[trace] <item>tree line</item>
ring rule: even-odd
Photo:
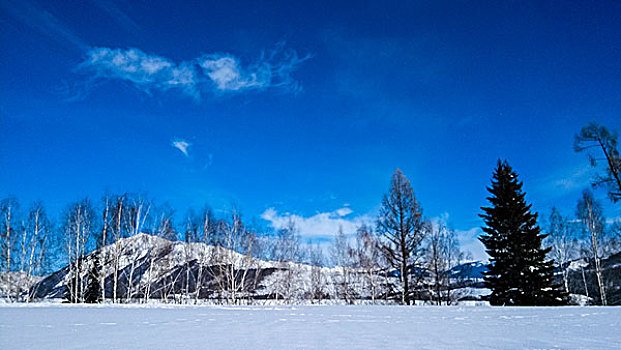
[[[405,304],[421,299],[437,304],[450,304],[462,297],[459,281],[451,269],[468,258],[461,249],[455,232],[445,220],[433,221],[425,217],[408,178],[398,168],[392,175],[389,189],[383,197],[376,222],[360,226],[353,235],[339,230],[328,248],[303,242],[293,220],[283,228],[267,230],[247,224],[238,210],[233,210],[224,217],[217,217],[211,208],[190,209],[180,222],[175,222],[175,210],[167,205],[160,205],[144,194],[123,194],[105,195],[98,202],[87,198],[69,204],[54,225],[42,202],[36,202],[23,210],[15,197],[0,199],[0,262],[6,298],[29,301],[32,295],[27,289],[34,276],[44,275],[62,266],[68,267],[67,300],[73,302],[130,302],[138,296],[146,303],[153,294],[167,300],[177,282],[185,280],[185,299],[201,299],[203,277],[208,275],[215,281],[218,298],[234,304],[249,293],[249,284],[260,277],[259,259],[278,263],[283,273],[274,282],[275,298],[320,300],[329,296],[326,290],[327,278],[336,288],[333,296],[350,303],[362,298],[390,300]],[[488,301],[501,305],[545,305],[567,303],[571,287],[582,282],[584,294],[594,302],[607,304],[606,289],[611,287],[602,274],[601,259],[620,250],[620,222],[608,224],[603,216],[601,205],[589,189],[585,190],[577,205],[575,218],[565,217],[554,207],[545,225],[539,226],[537,213],[532,213],[517,174],[506,161],[499,161],[490,188],[490,206],[483,208],[484,232],[481,238],[491,258],[484,284],[493,291]],[[600,151],[603,158],[589,152],[591,166],[606,165],[594,181],[594,186],[605,186],[613,204],[621,199],[620,162],[616,146],[617,134],[593,123],[584,127],[576,137],[575,150],[579,152]],[[169,283],[151,291],[155,251],[159,247],[145,247],[142,261],[121,262],[129,248],[126,239],[142,234],[186,243],[185,276],[171,274]],[[570,264],[581,257],[592,264],[592,272],[582,266],[582,281],[570,279]],[[296,285],[301,262],[311,266],[303,293]],[[207,255],[197,252],[192,243],[200,243],[217,248]],[[587,282],[594,274],[598,293],[594,293]],[[134,280],[140,272],[147,283]],[[333,266],[330,276],[326,275],[326,266]],[[98,252],[90,261],[85,259],[94,252]],[[106,288],[106,279],[112,282],[111,288]],[[145,265],[148,271],[138,271]]]
[[[144,234],[187,243],[187,266],[197,264],[198,268],[184,271],[198,275],[188,279],[178,275],[171,279],[169,288],[180,280],[202,281],[201,275],[209,275],[216,281],[220,299],[235,303],[248,289],[248,281],[259,273],[258,259],[277,263],[285,274],[273,282],[278,298],[289,300],[307,298],[319,300],[334,296],[349,303],[366,296],[372,301],[393,299],[407,303],[413,295],[408,288],[416,284],[419,300],[422,294],[438,303],[449,303],[457,298],[450,296],[450,268],[464,259],[454,232],[447,223],[424,220],[407,179],[398,169],[393,176],[391,191],[384,199],[384,212],[377,221],[377,228],[363,224],[352,234],[339,229],[333,241],[326,247],[313,242],[304,243],[294,221],[279,229],[261,229],[246,224],[238,210],[231,211],[228,218],[218,218],[207,205],[200,210],[190,209],[180,223],[174,222],[174,210],[167,205],[159,206],[145,195],[133,194],[106,195],[97,203],[87,198],[69,204],[63,211],[57,224],[48,216],[42,203],[38,201],[22,212],[17,198],[9,197],[0,200],[2,257],[1,267],[6,284],[10,285],[3,297],[29,301],[33,294],[27,291],[29,278],[47,274],[62,266],[67,266],[69,278],[65,297],[71,302],[107,301],[128,302],[138,293],[145,302],[158,291],[137,291],[132,274],[137,273],[141,262],[135,260],[125,263],[121,261],[135,246],[129,246],[130,238]],[[309,285],[306,291],[297,290],[295,280],[301,263],[311,266]],[[148,270],[145,274],[149,280],[159,246],[138,247],[145,250]],[[191,243],[201,243],[218,248],[203,256],[193,250]],[[397,229],[405,228],[403,239],[409,242],[405,252],[398,246]],[[406,282],[410,275],[416,282],[394,285],[385,281],[404,278]],[[392,217],[390,206],[395,214],[399,212],[409,216],[403,226],[395,224],[404,218]],[[326,289],[327,278],[337,287],[331,296]],[[105,288],[105,280],[112,281],[112,288]],[[334,266],[328,276],[325,266]],[[194,299],[200,295],[194,285]],[[167,299],[167,293],[158,293]],[[86,259],[94,253],[93,260]]]

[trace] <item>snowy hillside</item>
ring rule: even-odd
[[[147,301],[151,299],[162,299],[166,301],[196,300],[205,298],[224,299],[230,302],[245,298],[260,299],[300,300],[305,299],[344,299],[348,302],[363,299],[383,299],[390,296],[398,286],[396,275],[375,270],[351,269],[319,267],[289,262],[263,261],[229,250],[200,243],[188,243],[168,240],[145,234],[140,234],[103,248],[86,256],[79,264],[78,268],[85,284],[89,279],[88,273],[92,269],[93,259],[97,255],[100,266],[100,278],[105,280],[105,297],[114,298],[114,290],[119,301]],[[68,266],[43,279],[31,288],[31,295],[36,299],[59,298],[66,292],[72,276],[72,269]],[[487,290],[474,288],[480,283],[481,263],[470,263],[453,270],[455,280],[460,283],[454,295],[468,299],[475,299]],[[426,293],[424,289],[418,293],[423,297]]]
[[[248,299],[259,300],[273,299],[290,302],[305,300],[339,299],[347,303],[363,300],[383,300],[392,298],[399,289],[397,274],[374,269],[370,270],[319,267],[289,262],[265,261],[222,248],[199,243],[188,243],[168,240],[145,234],[140,234],[103,248],[86,256],[78,265],[84,288],[89,279],[89,275],[95,255],[99,258],[101,283],[105,280],[105,296],[107,300],[115,298],[119,302],[147,302],[152,299],[158,299],[168,302],[197,302],[204,299],[212,299],[233,303]],[[452,289],[450,293],[453,300],[479,300],[490,292],[483,287],[482,277],[486,268],[483,262],[472,261],[455,266],[450,271]],[[35,299],[61,298],[70,284],[73,270],[68,266],[38,281],[35,277],[26,282],[21,276],[12,276],[13,286],[19,285],[23,294],[30,285],[30,295]],[[597,290],[588,260],[573,261],[569,268],[570,272],[569,287],[576,303],[597,302]],[[602,260],[603,271],[608,284],[609,299],[612,304],[621,303],[621,253]],[[414,292],[417,300],[430,300],[430,288],[427,277]],[[0,276],[0,286],[6,286],[7,276]],[[590,298],[586,299],[585,284]],[[17,278],[24,283],[15,283]]]

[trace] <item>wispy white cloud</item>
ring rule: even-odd
[[[132,19],[119,7],[112,1],[106,0],[91,0],[95,5],[105,12],[114,20],[118,23],[129,32],[133,33],[138,32],[142,32],[141,27]]]
[[[184,140],[180,139],[175,139],[171,141],[171,146],[172,146],[180,151],[187,157],[189,156],[188,149],[191,145],[190,143]]]
[[[549,197],[557,197],[572,192],[584,189],[589,187],[591,182],[593,171],[586,163],[573,168],[565,169],[561,171],[557,171],[552,174],[539,179],[534,179],[533,184],[536,191],[544,194]]]
[[[269,208],[262,213],[261,218],[269,222],[272,227],[276,229],[284,228],[293,220],[301,236],[308,238],[319,237],[330,237],[335,235],[341,228],[345,234],[353,234],[362,224],[373,225],[373,218],[369,216],[365,215],[349,217],[353,212],[350,208],[344,207],[331,212],[322,212],[308,217],[287,213],[280,213],[273,208]]]
[[[215,93],[236,92],[246,90],[260,90],[277,87],[293,90],[298,89],[298,83],[290,76],[299,64],[310,57],[299,57],[295,51],[285,51],[281,44],[268,55],[263,54],[257,62],[244,67],[236,56],[225,54],[204,55],[195,59],[176,63],[172,60],[164,57],[148,54],[136,48],[125,49],[100,47],[91,49],[87,52],[85,60],[78,66],[78,71],[92,74],[95,78],[126,81],[148,92],[155,90],[166,91],[170,89],[180,89],[185,93],[195,98],[199,98],[204,94]]]
[[[88,51],[87,57],[77,69],[94,74],[95,78],[124,80],[132,83],[136,86],[146,91],[155,89],[166,90],[173,88],[179,88],[193,96],[197,97],[196,85],[197,79],[194,67],[184,62],[178,65],[165,58],[153,55],[148,55],[138,49],[126,49],[95,48]]]
[[[239,65],[236,59],[231,57],[226,57],[210,56],[201,60],[200,65],[203,69],[205,73],[215,84],[218,89],[223,91],[230,90],[238,90],[260,86],[262,83],[255,73],[243,76],[239,69]]]
[[[576,170],[569,174],[565,175],[560,178],[553,181],[553,188],[569,191],[577,189],[581,189],[589,186],[591,180],[592,170],[587,165]]]
[[[0,1],[0,7],[6,10],[12,16],[20,22],[64,46],[73,46],[78,48],[84,50],[88,47],[81,38],[77,35],[67,26],[53,14],[33,2],[26,0],[18,1]]]

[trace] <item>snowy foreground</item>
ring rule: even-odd
[[[480,307],[409,307],[387,306],[291,306],[265,307],[167,306],[148,307],[134,306],[79,306],[46,304],[45,305],[0,305],[0,349],[285,349],[621,349],[621,307],[504,308]]]

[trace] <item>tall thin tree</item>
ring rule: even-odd
[[[410,275],[421,257],[420,250],[421,243],[424,236],[424,226],[421,207],[416,199],[410,182],[399,168],[392,175],[390,191],[384,195],[377,220],[377,231],[381,238],[380,246],[390,267],[398,269],[401,283],[400,301],[404,304],[410,304]]]
[[[0,225],[1,233],[0,240],[2,251],[1,250],[2,258],[2,264],[5,271],[10,272],[11,270],[11,263],[14,259],[11,255],[14,248],[16,233],[17,232],[16,228],[17,224],[16,215],[19,206],[16,197],[7,197],[0,201]]]
[[[605,285],[600,262],[599,241],[604,229],[604,221],[602,215],[602,209],[598,202],[594,198],[590,190],[585,190],[581,199],[579,200],[577,208],[577,214],[590,238],[590,248],[594,263],[598,286],[600,294],[600,300],[602,305],[607,305]]]

